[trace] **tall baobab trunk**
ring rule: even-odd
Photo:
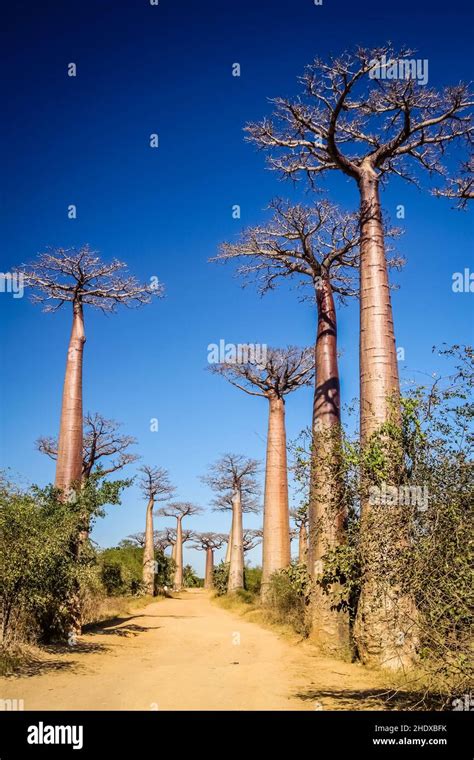
[[[154,540],[153,517],[154,500],[149,498],[146,511],[146,520],[145,539],[143,557],[143,581],[146,593],[152,595],[154,592]]]
[[[298,542],[298,563],[304,565],[307,563],[308,555],[308,534],[305,522],[302,522],[299,529]]]
[[[175,549],[175,557],[176,567],[174,577],[174,586],[175,590],[181,590],[183,583],[183,553],[182,530],[182,521],[181,517],[177,517],[177,525]]]
[[[205,574],[204,589],[212,589],[214,585],[213,578],[214,560],[213,549],[209,545],[206,549],[206,557]]]
[[[372,167],[365,167],[359,182],[361,201],[360,328],[360,382],[361,438],[362,447],[369,445],[373,436],[388,423],[400,425],[399,384],[394,327],[384,244],[383,225],[379,197],[378,178]],[[396,507],[372,507],[366,494],[374,474],[362,472],[361,527],[362,585],[354,631],[358,652],[364,662],[394,669],[410,666],[415,659],[416,639],[416,612],[413,600],[388,583],[386,577],[391,555],[401,549],[407,538],[404,532],[402,511]],[[395,484],[401,471],[401,459],[394,450],[388,450],[388,437],[383,435],[381,439],[387,446],[388,471],[385,476]]]
[[[345,514],[341,465],[340,390],[337,351],[337,318],[332,290],[329,278],[323,276],[316,290],[318,321],[315,354],[316,377],[313,410],[313,442],[311,468],[311,483],[309,505],[309,530],[308,569],[314,580],[320,577],[323,570],[323,558],[326,553],[344,541]],[[317,582],[313,589],[311,609],[312,617],[312,637],[323,649],[333,653],[347,654],[349,649],[349,624],[347,615],[334,609],[334,585],[330,593],[326,593]]]
[[[243,526],[241,496],[240,491],[237,490],[232,497],[232,531],[231,550],[228,585],[228,593],[244,588],[244,563],[243,540]]]
[[[289,566],[291,559],[289,522],[288,493],[287,462],[285,420],[285,400],[273,393],[269,398],[269,417],[267,442],[264,505],[263,538],[262,600],[268,595],[269,579],[274,572]]]
[[[55,480],[55,486],[62,491],[62,498],[73,501],[75,497],[72,486],[80,487],[82,475],[83,449],[82,369],[85,339],[83,310],[82,303],[78,300],[73,302],[73,320],[67,355],[62,401]],[[79,583],[75,581],[66,601],[69,621],[69,636],[80,635],[82,627],[82,607]],[[89,515],[81,515],[77,535],[71,548],[75,558],[79,560],[82,548],[88,536],[89,526]]]
[[[226,550],[225,559],[225,563],[228,564],[230,563],[231,550],[232,542],[232,526],[231,528],[228,539]],[[233,515],[232,517],[232,522],[233,520]]]
[[[82,474],[83,446],[82,376],[83,358],[83,353],[85,341],[83,310],[81,301],[73,302],[73,321],[68,350],[63,391],[55,482],[55,486],[67,494],[73,483],[80,483]]]

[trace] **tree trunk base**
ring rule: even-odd
[[[325,594],[321,589],[317,588],[312,593],[309,614],[311,627],[309,635],[310,639],[323,653],[346,660],[353,660],[353,647],[351,641],[348,612],[331,608],[335,603],[333,594]]]
[[[360,659],[366,665],[394,671],[407,671],[416,664],[418,641],[417,613],[412,598],[405,596],[397,596],[395,591],[381,593],[380,589],[365,586],[360,596],[354,630],[354,638]]]

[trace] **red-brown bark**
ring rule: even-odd
[[[363,447],[370,445],[372,437],[383,430],[388,423],[400,425],[399,384],[393,318],[387,269],[377,173],[369,166],[363,168],[358,184],[361,198],[360,328],[360,374],[361,442]],[[361,524],[362,584],[354,630],[354,636],[359,654],[364,662],[396,670],[411,666],[416,658],[416,610],[412,598],[403,594],[386,580],[388,557],[402,548],[408,537],[404,533],[401,511],[387,507],[372,507],[366,494],[373,475],[369,472],[362,472],[362,483],[367,482],[361,501]],[[381,434],[386,446],[390,472],[385,476],[395,484],[400,473],[401,461],[389,451],[390,442],[386,434]]]
[[[206,559],[205,572],[204,589],[212,589],[214,585],[213,580],[214,558],[214,552],[212,547],[208,546],[206,549]]]
[[[291,560],[290,547],[288,494],[287,462],[285,418],[285,400],[274,393],[268,395],[269,409],[265,479],[263,535],[262,599],[264,599],[268,588],[269,579],[273,573],[288,566]]]
[[[55,483],[56,487],[67,494],[73,485],[80,486],[82,474],[83,440],[82,380],[83,356],[85,340],[83,309],[80,301],[74,301],[73,306],[73,321],[68,350],[63,390]]]
[[[341,437],[340,416],[340,389],[337,350],[337,318],[331,285],[328,277],[322,277],[316,292],[318,321],[315,353],[316,377],[313,410],[313,437],[309,510],[309,534],[308,569],[314,581],[312,597],[312,625],[311,636],[323,649],[336,653],[347,653],[349,645],[349,624],[347,615],[334,609],[334,585],[329,593],[325,593],[318,581],[323,571],[323,557],[345,540],[345,512],[341,479],[340,456]]]

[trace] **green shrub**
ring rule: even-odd
[[[298,633],[307,636],[309,632],[306,611],[309,599],[309,577],[305,566],[293,563],[289,568],[273,573],[269,580],[269,585],[263,606],[266,608],[274,622],[290,625]]]
[[[227,593],[227,589],[229,574],[229,564],[222,561],[214,567],[213,574],[213,582],[215,591],[218,596],[223,596]]]
[[[198,577],[195,572],[191,565],[186,565],[183,569],[183,586],[186,588],[199,587],[203,587],[204,583],[204,579]]]
[[[261,567],[251,567],[245,566],[244,571],[244,588],[255,596],[259,595],[261,587],[262,569]]]

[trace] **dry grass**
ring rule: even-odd
[[[135,611],[143,608],[152,602],[160,601],[161,597],[142,596],[144,597],[98,597],[86,599],[84,613],[84,628],[98,623],[128,616]],[[42,662],[47,648],[40,645],[15,641],[0,647],[0,677],[10,676],[31,670],[35,666]]]

